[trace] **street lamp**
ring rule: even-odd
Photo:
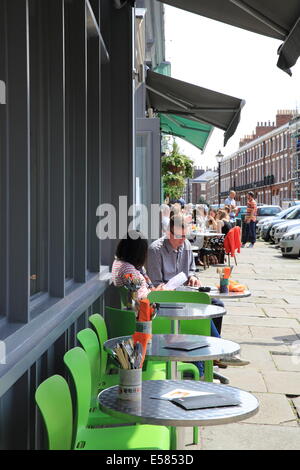
[[[220,208],[221,200],[221,164],[223,160],[224,156],[221,152],[220,149],[217,155],[216,154],[216,159],[218,163],[218,175],[219,183],[218,187],[219,191],[218,198],[218,204]]]

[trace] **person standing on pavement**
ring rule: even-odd
[[[245,247],[246,242],[249,242],[248,248],[253,248],[256,241],[256,224],[257,204],[254,198],[254,193],[250,191],[247,195],[247,209],[244,222],[242,236],[242,247]]]
[[[235,198],[236,194],[235,191],[231,190],[228,197],[226,198],[224,202],[225,206],[229,206],[230,208],[230,222],[233,224],[235,224],[236,220],[236,203]]]

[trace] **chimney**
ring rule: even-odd
[[[267,122],[263,122],[259,123],[258,124],[256,128],[256,137],[260,137],[265,134],[271,131],[275,128],[275,126],[270,124],[270,122],[269,120],[267,124]]]
[[[276,127],[278,127],[283,126],[283,125],[288,123],[293,117],[295,115],[295,111],[293,110],[278,110],[276,116]]]

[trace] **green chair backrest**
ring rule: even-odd
[[[100,350],[100,375],[101,377],[105,374],[107,366],[107,353],[104,349],[104,344],[107,339],[108,339],[107,330],[106,324],[104,318],[99,314],[94,314],[89,317],[89,321],[92,325],[93,326],[98,338]]]
[[[113,338],[121,336],[131,335],[135,333],[136,327],[136,321],[135,312],[130,310],[125,310],[117,309],[110,307],[105,307],[105,320],[107,327],[108,337]]]
[[[61,375],[54,375],[40,384],[35,393],[35,399],[44,421],[48,437],[48,446],[49,450],[70,450],[72,445],[72,432],[73,418],[71,394],[66,380]]]
[[[100,351],[99,342],[98,338],[96,334],[92,329],[88,328],[80,331],[77,335],[78,340],[85,351],[89,360],[91,372],[91,394],[92,398],[96,398],[98,391],[98,385],[100,377]]]
[[[210,304],[211,302],[209,295],[206,293],[194,291],[189,292],[185,291],[153,291],[149,293],[148,298],[151,302],[168,302],[172,303],[176,302],[181,303],[195,303]]]
[[[152,302],[185,303],[192,303],[211,304],[211,300],[208,294],[200,292],[172,291],[153,291],[148,295],[148,299]],[[204,320],[180,320],[180,332],[183,334],[195,334],[210,335],[210,321]],[[166,334],[171,333],[171,320],[157,317],[153,320],[152,329],[153,333],[162,333]]]
[[[64,354],[64,361],[72,377],[75,386],[76,396],[76,427],[77,433],[80,428],[85,428],[88,421],[91,398],[91,371],[88,357],[85,351],[79,347],[75,347]]]

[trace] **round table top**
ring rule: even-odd
[[[236,299],[243,298],[251,296],[251,291],[247,289],[243,292],[238,292],[220,293],[216,286],[209,286],[211,289],[211,291],[206,293],[211,297],[215,298],[232,299]],[[184,286],[183,286],[176,289],[178,291],[189,291],[194,290],[198,291],[198,287]]]
[[[169,426],[205,426],[231,423],[243,420],[256,414],[259,408],[259,403],[255,396],[249,393],[233,387],[210,383],[186,380],[182,381],[166,380],[151,380],[142,382],[142,397],[141,401],[136,403],[118,399],[118,386],[111,387],[101,392],[98,396],[99,405],[101,410],[110,415],[130,422]],[[213,393],[223,395],[227,394],[239,400],[241,404],[237,406],[232,406],[194,410],[188,411],[174,404],[168,400],[156,399],[150,397],[163,395],[175,389],[181,389],[198,392]]]
[[[147,350],[146,355],[147,359],[155,361],[183,361],[187,362],[211,360],[217,359],[224,356],[230,356],[236,354],[240,351],[240,345],[231,341],[213,337],[196,335],[172,334],[162,335],[164,334],[153,334],[151,343],[147,345]],[[173,346],[177,343],[187,342],[189,343],[202,341],[207,340],[208,346],[203,347],[188,351],[187,350],[171,349],[165,347],[167,346]],[[114,338],[109,340],[104,343],[104,347],[108,352],[114,348],[120,342],[128,340],[131,336],[123,336],[125,337]]]
[[[162,317],[174,320],[183,320],[208,319],[220,317],[226,315],[226,309],[223,307],[207,304],[182,303],[158,302],[159,306],[157,310],[157,317]]]

